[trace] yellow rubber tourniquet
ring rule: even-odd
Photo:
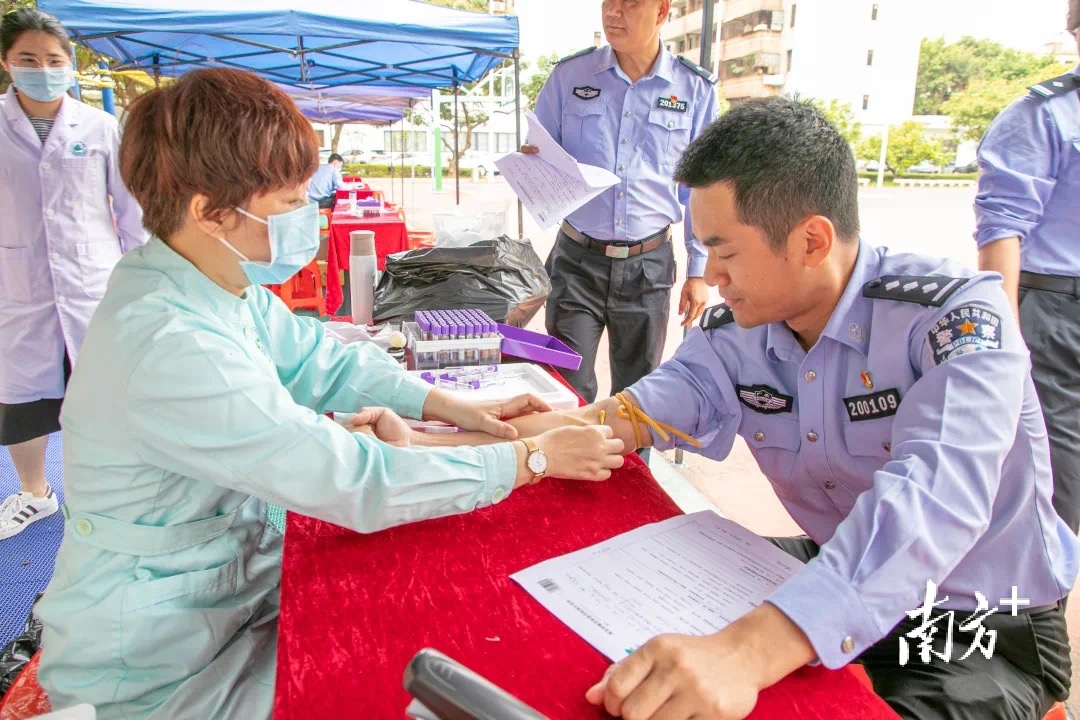
[[[635,437],[638,447],[643,447],[640,423],[644,423],[653,429],[665,441],[670,440],[669,433],[682,439],[696,448],[700,448],[701,444],[697,440],[674,428],[651,418],[635,405],[622,393],[618,393],[614,396],[620,403],[617,413],[618,417],[630,421],[635,433]]]

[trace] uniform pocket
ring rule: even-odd
[[[689,145],[692,120],[690,114],[655,108],[649,113],[647,129],[646,149],[654,163],[662,169],[670,169],[679,159]]]
[[[88,296],[99,299],[103,296],[110,274],[122,255],[121,248],[114,235],[97,241],[75,243],[75,250],[83,287]]]
[[[607,148],[606,132],[603,120],[606,110],[606,104],[599,100],[590,101],[572,101],[565,104],[563,109],[561,134],[563,147],[571,154],[577,156],[598,147]]]
[[[642,255],[642,267],[645,283],[643,287],[646,290],[671,289],[675,283],[676,277],[676,265],[672,243],[669,241],[660,247]]]
[[[768,415],[744,408],[738,433],[743,437],[763,472],[773,483],[779,495],[790,498],[793,491],[791,484],[794,465],[801,442],[798,420],[790,417],[777,415]]]
[[[144,672],[152,672],[167,683],[181,680],[204,669],[250,618],[250,610],[234,600],[242,560],[237,556],[219,566],[172,575],[128,585],[123,592],[121,653],[125,663]]]
[[[33,247],[0,247],[0,299],[16,302],[30,302],[33,298],[34,257]]]
[[[104,196],[107,184],[106,179],[106,168],[105,157],[98,155],[89,155],[85,157],[70,157],[61,159],[61,165],[63,172],[63,180],[68,197],[79,202],[97,201],[99,195]]]

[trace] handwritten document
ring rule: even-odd
[[[621,181],[616,175],[602,168],[579,163],[562,148],[543,127],[531,111],[526,114],[528,125],[528,143],[538,148],[537,154],[511,153],[496,160],[495,164],[541,229],[547,229],[606,189]]]
[[[549,560],[511,575],[526,591],[586,641],[613,661],[619,660],[653,637],[665,633],[704,635],[718,631],[757,606],[803,566],[801,562],[745,528],[708,510],[647,525],[585,549]]]

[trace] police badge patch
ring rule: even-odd
[[[764,414],[791,413],[793,405],[793,397],[780,393],[777,389],[761,384],[757,384],[750,386],[736,385],[736,389],[740,402],[756,412]]]
[[[955,309],[938,320],[927,335],[935,366],[960,355],[979,351],[1000,349],[1001,320],[998,315],[982,308],[970,305]]]
[[[601,92],[600,89],[587,86],[580,87],[574,87],[573,92],[574,96],[584,100],[590,100],[599,96]]]

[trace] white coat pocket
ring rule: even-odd
[[[19,303],[29,302],[35,299],[34,278],[41,274],[34,270],[35,255],[33,247],[0,247],[0,300]]]

